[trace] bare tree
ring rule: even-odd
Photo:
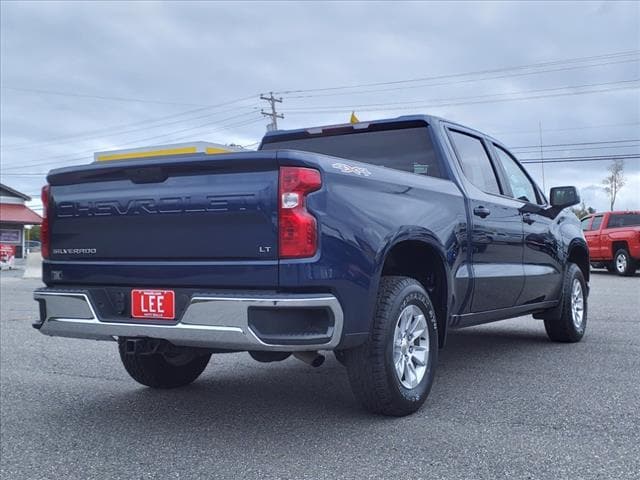
[[[604,190],[609,198],[611,211],[613,211],[617,195],[622,187],[625,185],[626,180],[624,174],[624,161],[620,159],[614,159],[608,168],[609,175],[603,179]]]
[[[579,218],[577,219],[581,219],[590,214],[592,214],[596,212],[596,210],[590,206],[588,208],[586,205],[584,201],[582,201],[578,207],[571,208],[571,211]]]

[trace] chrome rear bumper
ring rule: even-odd
[[[218,349],[243,350],[291,351],[331,350],[337,346],[341,337],[343,325],[343,311],[336,297],[326,294],[284,294],[236,296],[224,294],[220,295],[193,295],[184,313],[178,322],[165,325],[156,323],[109,321],[101,320],[87,293],[52,289],[42,289],[34,292],[34,299],[41,303],[41,320],[36,326],[44,335],[101,340],[114,340],[120,337],[147,337],[167,340],[176,345]],[[251,307],[282,309],[324,308],[330,310],[334,323],[321,343],[291,342],[284,344],[268,343],[260,339],[249,323],[249,311]]]

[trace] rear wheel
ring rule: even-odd
[[[126,353],[125,342],[119,342],[119,351],[122,362],[128,374],[139,383],[148,387],[164,389],[175,388],[185,386],[196,380],[205,369],[212,354],[204,354],[196,352],[192,349],[174,347],[170,354],[156,353]]]
[[[544,318],[544,325],[549,338],[554,341],[561,342],[577,342],[581,340],[585,332],[587,323],[587,294],[586,283],[581,270],[577,265],[570,263],[567,267],[563,284],[562,296],[559,305],[546,314]]]
[[[617,274],[623,276],[629,276],[635,274],[635,264],[631,257],[626,249],[622,248],[617,251],[614,256],[614,260],[613,264]]]
[[[393,416],[403,416],[415,412],[425,401],[430,391],[433,381],[437,359],[438,341],[435,311],[428,295],[420,283],[411,278],[398,276],[389,276],[382,278],[377,300],[376,310],[371,332],[366,343],[359,347],[345,352],[345,361],[352,389],[356,397],[366,410],[373,412]]]

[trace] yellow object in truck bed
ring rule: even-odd
[[[207,142],[192,142],[188,143],[184,143],[163,145],[129,149],[117,150],[98,152],[94,153],[94,162],[121,160],[138,159],[157,157],[164,157],[174,155],[182,155],[202,153],[209,154],[214,154],[238,152],[243,150],[242,148]]]

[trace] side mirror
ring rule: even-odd
[[[580,203],[580,197],[576,187],[572,186],[563,186],[559,187],[555,187],[551,188],[550,193],[550,202],[551,206],[556,208],[563,209]]]

